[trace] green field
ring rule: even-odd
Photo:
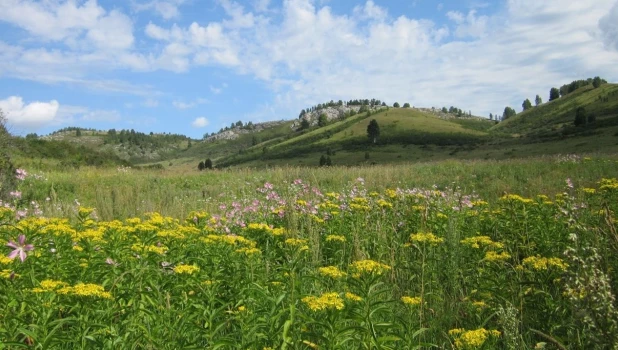
[[[615,222],[618,199],[618,161],[615,157],[566,155],[513,160],[440,161],[418,164],[325,168],[281,167],[259,170],[249,168],[186,173],[180,170],[157,170],[84,168],[71,172],[51,170],[44,164],[29,163],[28,175],[19,179],[6,207],[0,209],[0,348],[83,349],[468,349],[573,349],[612,348],[618,341],[618,314],[615,296],[618,289],[618,243]]]

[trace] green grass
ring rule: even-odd
[[[575,118],[575,112],[578,107],[585,107],[588,115],[594,114],[599,118],[608,118],[618,116],[618,84],[605,84],[595,90],[591,85],[581,88],[568,95],[523,112],[496,125],[491,130],[509,133],[524,134],[550,130],[557,130],[564,125],[572,125]],[[607,98],[607,103],[602,99]]]

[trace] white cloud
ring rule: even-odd
[[[489,19],[487,16],[476,16],[476,10],[470,10],[465,17],[461,12],[453,11],[447,12],[446,16],[457,24],[454,34],[457,38],[476,37],[482,37],[486,35],[486,31]]]
[[[152,98],[148,98],[143,102],[143,106],[150,108],[154,108],[158,106],[159,104],[158,100]]]
[[[45,125],[52,123],[56,117],[60,105],[55,99],[48,102],[42,102],[36,101],[25,104],[21,96],[11,96],[3,100],[0,100],[0,108],[5,115],[9,123],[18,127],[30,130],[35,130]]]
[[[386,18],[388,14],[386,9],[381,7],[377,5],[372,1],[368,0],[364,6],[356,6],[353,11],[354,14],[361,19],[366,20],[364,19],[371,20],[382,21]]]
[[[193,101],[190,102],[174,101],[172,103],[175,108],[183,110],[192,108],[202,104],[208,103],[208,100],[202,98],[198,98]]]
[[[618,51],[618,0],[608,13],[599,20],[599,28],[600,28],[604,43],[608,48]]]
[[[196,128],[203,128],[209,125],[209,122],[207,118],[203,117],[197,117],[191,124],[192,126]]]
[[[153,11],[159,15],[166,20],[168,20],[180,17],[179,7],[187,1],[184,0],[153,0],[155,1],[140,2],[132,1],[133,8],[137,11]]]

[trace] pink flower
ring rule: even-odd
[[[13,197],[19,199],[21,198],[22,194],[20,191],[13,191],[9,193],[11,197]]]
[[[16,178],[23,181],[26,177],[27,176],[27,172],[25,170],[21,169],[16,169]]]
[[[34,249],[34,246],[31,244],[26,244],[26,238],[23,234],[18,236],[18,242],[9,241],[6,245],[9,247],[14,249],[7,257],[12,260],[18,256],[23,263],[27,256],[26,252]]]
[[[567,187],[572,189],[574,187],[572,182],[570,178],[567,178],[566,181]]]

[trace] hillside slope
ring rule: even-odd
[[[572,126],[577,108],[584,107],[588,115],[594,115],[600,121],[610,118],[618,117],[618,84],[604,84],[595,89],[592,85],[585,86],[567,95],[553,101],[548,102],[518,114],[494,126],[491,130],[500,132],[525,135],[542,133],[550,131],[555,131],[565,126]]]

